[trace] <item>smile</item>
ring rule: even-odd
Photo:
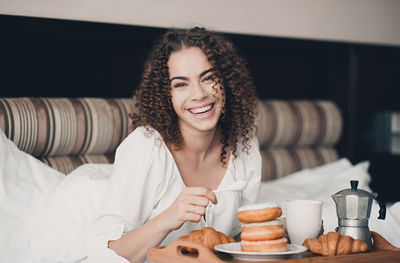
[[[210,104],[208,104],[208,105],[197,108],[192,108],[188,109],[188,111],[194,114],[200,115],[201,114],[207,113],[207,112],[211,111],[214,106],[214,103]]]

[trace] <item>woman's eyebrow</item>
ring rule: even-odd
[[[186,77],[181,76],[178,76],[171,78],[170,82],[171,82],[176,79],[184,80],[188,80],[188,78]]]
[[[213,69],[215,68],[211,68],[209,69],[208,69],[204,71],[201,73],[200,73],[199,77],[200,75],[200,78],[207,74],[208,73],[215,70]]]
[[[174,76],[176,77],[172,77],[170,80],[171,82],[176,79],[183,80],[188,80],[188,78],[183,76]],[[199,77],[201,78],[202,77],[208,73],[214,70],[214,68],[209,68],[211,69],[208,69],[200,73]]]

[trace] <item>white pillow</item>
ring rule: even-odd
[[[22,262],[27,253],[32,230],[32,214],[43,204],[47,197],[62,179],[64,175],[28,154],[18,149],[14,143],[8,139],[0,128],[0,225],[1,229],[0,236],[0,262],[11,262],[15,263]]]
[[[82,259],[87,256],[86,243],[92,220],[101,204],[103,195],[108,185],[109,179],[112,173],[113,164],[86,164],[79,167],[73,171],[58,185],[48,201],[45,208],[39,213],[36,219],[35,231],[33,233],[29,257],[35,262],[74,262]]]
[[[335,162],[331,163],[312,169],[303,170],[274,181],[262,183],[259,198],[260,200],[271,201],[279,203],[283,206],[286,199],[311,199],[323,201],[326,204],[335,204],[331,196],[332,195],[339,191],[350,187],[350,180],[358,180],[359,182],[358,188],[363,189],[367,191],[371,191],[368,185],[370,181],[370,176],[367,171],[369,166],[369,162],[363,162],[353,166],[351,164],[347,159],[342,159]]]

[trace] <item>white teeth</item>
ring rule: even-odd
[[[210,111],[213,105],[211,104],[209,105],[204,107],[193,109],[188,110],[192,113],[196,114],[200,114]]]

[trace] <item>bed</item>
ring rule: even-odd
[[[132,99],[127,98],[0,98],[0,223],[1,227],[0,244],[0,262],[25,262],[29,248],[29,240],[33,225],[31,220],[61,180],[72,173],[77,173],[93,166],[105,173],[111,173],[115,149],[131,130],[128,114],[135,110]],[[343,122],[340,110],[333,102],[302,100],[293,101],[273,100],[258,100],[257,105],[259,114],[256,120],[257,132],[263,164],[261,193],[259,197],[260,202],[270,201],[277,202],[284,208],[287,199],[312,199],[324,201],[323,217],[325,232],[333,231],[337,225],[336,209],[331,195],[350,186],[349,180],[359,180],[359,188],[370,191],[369,184],[368,161],[353,165],[345,158],[340,158],[335,147],[341,135]],[[400,203],[391,204],[386,216],[386,220],[377,220],[379,206],[374,202],[371,214],[370,229],[379,233],[395,246],[400,246]]]

